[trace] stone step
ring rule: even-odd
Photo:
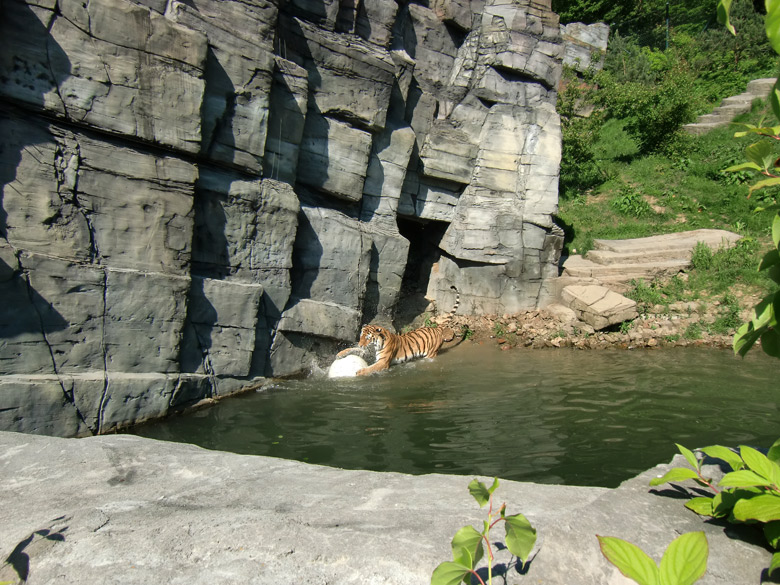
[[[715,128],[721,127],[729,123],[738,115],[750,111],[754,99],[758,98],[765,99],[775,83],[775,78],[762,78],[749,81],[745,92],[737,95],[724,98],[719,106],[710,113],[699,116],[696,122],[684,125],[683,129],[688,133],[694,135],[701,135]]]
[[[686,132],[692,135],[698,136],[706,133],[716,128],[724,126],[722,123],[690,123],[692,124],[687,124],[682,127]]]
[[[775,84],[776,80],[775,78],[761,78],[759,79],[752,80],[747,84],[746,91],[759,97],[765,98]]]
[[[739,109],[743,111],[749,111],[752,102],[756,97],[756,95],[748,92],[745,93],[729,97],[723,99],[718,109],[730,108]],[[747,110],[742,109],[746,107],[747,105]]]
[[[567,258],[563,264],[563,275],[581,278],[592,278],[602,282],[628,282],[634,279],[651,279],[657,276],[671,276],[687,269],[690,265],[690,260],[673,260],[643,263],[603,264],[596,263],[576,254]]]
[[[689,231],[639,238],[614,240],[596,239],[593,243],[595,250],[606,250],[618,253],[645,253],[667,251],[678,251],[681,255],[677,258],[688,258],[698,242],[703,242],[715,251],[720,247],[729,247],[742,237],[737,234],[726,230],[714,229],[699,229]]]
[[[675,249],[673,250],[651,250],[639,252],[616,252],[608,250],[592,250],[586,253],[584,257],[586,259],[603,266],[612,265],[640,265],[682,260],[689,262],[691,255],[690,251],[682,251]]]

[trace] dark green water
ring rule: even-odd
[[[667,462],[676,451],[675,441],[691,448],[718,443],[728,445],[750,444],[769,447],[780,435],[777,404],[780,399],[780,363],[755,350],[743,361],[726,350],[679,348],[653,351],[499,350],[470,344],[442,353],[438,358],[393,367],[390,371],[367,378],[331,380],[319,375],[305,380],[278,382],[263,390],[223,401],[214,407],[133,430],[146,437],[193,443],[207,448],[285,458],[345,468],[422,474],[432,472],[492,476],[522,481],[611,487],[661,462]]]

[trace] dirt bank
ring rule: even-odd
[[[421,316],[408,328],[441,322],[461,333],[465,332],[465,342],[492,343],[504,350],[520,347],[530,348],[567,347],[582,349],[620,348],[628,349],[679,346],[701,346],[730,348],[735,327],[742,321],[742,312],[736,316],[731,309],[711,304],[689,302],[645,308],[637,319],[597,331],[587,323],[577,320],[571,312],[555,306],[548,309],[524,311],[514,314],[483,316],[455,316],[451,318]]]

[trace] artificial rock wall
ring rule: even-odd
[[[546,279],[556,275],[563,233],[551,221],[556,208],[561,133],[555,103],[563,52],[558,21],[545,0],[54,0],[1,1],[0,40],[0,429],[67,435],[98,433],[168,412],[207,397],[230,393],[262,376],[281,376],[306,371],[317,356],[332,356],[338,345],[356,340],[361,323],[390,316],[409,278],[445,310],[454,301],[452,284],[460,291],[462,313],[505,313],[544,303]]]

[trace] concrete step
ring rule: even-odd
[[[669,278],[690,268],[692,253],[698,242],[703,242],[713,250],[733,246],[742,236],[725,230],[701,229],[684,232],[641,238],[617,240],[594,240],[594,249],[588,252],[586,256],[574,255],[562,259],[562,275],[557,280],[560,284],[555,292],[556,297],[563,299],[562,290],[571,285],[603,285],[616,292],[623,293],[630,289],[632,280],[640,280],[651,281],[657,278]],[[567,301],[563,303],[571,307]]]
[[[752,100],[756,98],[755,94],[745,92],[745,93],[725,98],[721,102],[720,106],[715,109],[730,108],[744,108],[747,106],[748,109],[742,111],[749,111],[750,106],[752,105]]]
[[[616,252],[608,250],[591,250],[584,255],[586,259],[601,265],[621,265],[648,264],[680,260],[689,261],[691,254],[689,251],[685,257],[686,251],[673,250],[651,250],[639,252]]]
[[[657,276],[673,275],[690,267],[690,260],[676,260],[656,262],[641,263],[609,264],[605,265],[593,262],[578,255],[569,257],[563,264],[563,275],[581,278],[591,278],[601,282],[627,282],[633,279],[651,279]]]
[[[698,242],[703,242],[715,251],[721,247],[729,247],[742,237],[737,234],[726,230],[712,229],[700,229],[683,232],[640,238],[615,240],[597,239],[593,242],[594,250],[605,250],[617,253],[642,254],[667,252],[680,254],[677,258],[687,259]]]
[[[695,124],[702,124],[722,126],[728,124],[732,120],[734,116],[730,113],[721,113],[716,110],[711,113],[700,116]]]
[[[753,100],[757,98],[766,99],[775,82],[775,78],[762,78],[748,82],[745,92],[738,95],[724,98],[719,106],[710,113],[698,117],[695,123],[683,125],[683,129],[688,133],[694,135],[701,135],[713,129],[727,125],[738,115],[750,111]]]
[[[696,136],[704,134],[716,128],[722,127],[724,125],[719,122],[715,123],[695,123],[687,124],[682,127],[685,132],[692,135]]]
[[[776,78],[762,78],[758,79],[752,80],[747,84],[746,91],[758,97],[766,98],[769,93],[776,82]]]

